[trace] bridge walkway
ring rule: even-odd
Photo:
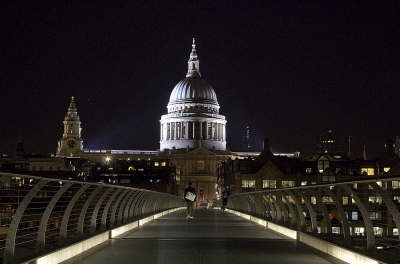
[[[328,263],[341,264],[345,262],[319,251],[302,243],[297,242],[292,239],[279,236],[263,227],[228,212],[212,209],[196,209],[193,219],[186,219],[184,210],[180,210],[152,221],[147,225],[143,226],[93,248],[66,261],[62,264],[85,263],[89,264],[132,263],[138,264],[145,263],[161,263],[165,264],[174,263],[205,263],[209,264],[218,263],[228,263],[232,264],[239,263],[294,263],[323,264]]]

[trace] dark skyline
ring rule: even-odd
[[[302,157],[316,153],[319,132],[330,126],[338,132],[340,149],[348,151],[348,136],[351,136],[351,158],[360,158],[365,144],[368,158],[376,158],[383,154],[386,141],[400,135],[400,105],[399,101],[400,67],[399,1],[371,2],[347,2],[327,1],[311,4],[290,1],[248,3],[243,1],[230,4],[208,2],[157,3],[150,1],[136,1],[131,4],[119,5],[111,3],[70,5],[27,5],[1,4],[0,52],[1,128],[0,152],[12,155],[19,139],[23,140],[26,152],[47,155],[55,152],[63,131],[63,121],[71,96],[75,96],[76,105],[82,124],[82,134],[85,148],[98,149],[136,149],[155,150],[159,148],[159,122],[161,115],[166,114],[170,94],[175,85],[186,76],[192,38],[196,38],[197,49],[202,77],[215,89],[220,107],[220,113],[227,118],[227,146],[232,150],[240,148],[241,132],[249,124],[254,137],[270,139],[273,152],[287,152],[300,151]]]

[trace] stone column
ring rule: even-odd
[[[200,122],[200,139],[203,139],[203,130],[202,132],[203,129],[202,124],[203,126],[203,122],[201,120]]]
[[[163,138],[163,125],[161,122],[160,127],[160,139],[162,142]]]

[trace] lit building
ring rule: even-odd
[[[243,152],[250,151],[254,151],[254,144],[253,139],[251,136],[250,131],[250,127],[248,126],[246,126],[246,129],[242,131],[241,140],[241,151],[245,151]]]
[[[66,114],[63,122],[64,126],[63,138],[59,140],[57,151],[57,156],[72,156],[78,153],[83,150],[83,140],[81,137],[81,124],[80,119],[75,106],[74,97],[72,97],[71,100],[70,105]]]
[[[226,121],[225,116],[219,114],[219,105],[217,99],[216,93],[209,83],[202,79],[199,70],[199,62],[197,54],[195,41],[193,38],[192,50],[188,64],[188,71],[185,78],[176,85],[171,93],[169,102],[167,108],[169,113],[162,116],[160,122],[161,131],[160,132],[160,150],[171,149],[194,149],[200,147],[217,150],[226,151]]]
[[[317,147],[317,153],[320,154],[325,153],[331,155],[337,152],[337,135],[336,131],[331,128],[326,128],[326,129],[322,131],[319,135]]]
[[[81,123],[75,103],[76,98],[72,97],[63,122],[63,130],[62,137],[58,142],[56,157],[44,159],[35,159],[27,160],[22,157],[17,165],[33,174],[43,176],[60,174],[65,171],[75,173],[81,180],[101,182],[154,190],[178,195],[182,195],[189,182],[192,182],[197,191],[198,201],[212,201],[219,198],[221,186],[226,185],[233,189],[236,181],[229,179],[229,169],[227,161],[251,159],[257,157],[260,153],[248,148],[242,152],[233,152],[226,149],[226,127],[227,121],[224,116],[219,114],[220,108],[215,90],[201,76],[199,69],[199,62],[194,39],[193,40],[186,77],[175,86],[171,93],[167,107],[167,114],[161,116],[160,123],[160,150],[104,150],[84,149]],[[299,152],[274,154],[286,158],[299,157]]]

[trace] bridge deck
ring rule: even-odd
[[[209,209],[197,209],[193,219],[186,219],[184,210],[178,211],[155,220],[149,224],[105,243],[62,263],[64,264],[81,263],[94,263],[98,264],[105,263],[133,263],[137,264],[144,263],[208,263],[231,263],[316,263],[320,264],[329,263],[339,264],[344,262],[296,241],[276,235],[262,227],[230,213]]]

